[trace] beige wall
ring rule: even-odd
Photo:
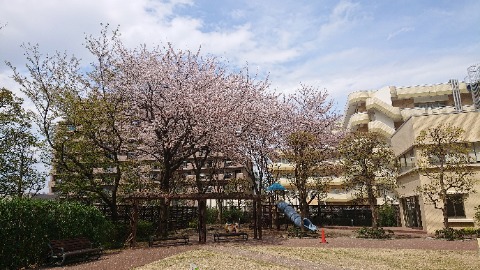
[[[409,121],[405,122],[394,134],[391,139],[391,142],[392,148],[396,156],[398,156],[402,154],[406,151],[412,146],[413,146],[415,137],[414,136],[413,129],[413,125],[414,121],[412,116]]]
[[[415,138],[417,137],[421,130],[426,129],[442,124],[449,123],[465,130],[464,139],[471,142],[480,141],[480,112],[471,112],[467,113],[457,113],[422,116],[413,116],[400,128],[396,132],[391,138],[392,148],[397,156],[401,155],[413,146]],[[466,219],[451,219],[450,226],[459,228],[472,226],[475,212],[475,207],[480,205],[480,163],[471,164],[471,169],[475,172],[474,177],[476,181],[475,189],[478,193],[470,194],[464,203]],[[421,214],[423,229],[429,233],[433,233],[437,230],[443,228],[443,217],[441,209],[435,209],[433,205],[426,203],[420,195],[419,197]],[[418,195],[415,190],[418,186],[428,183],[430,180],[414,171],[410,171],[399,176],[397,180],[399,186],[396,190],[400,198]],[[405,224],[402,210],[402,224]]]
[[[480,206],[480,165],[475,164],[472,168],[476,171],[473,177],[476,181],[475,189],[478,193],[469,194],[464,203],[465,213],[466,217],[462,220],[465,222],[459,222],[463,219],[450,219],[449,226],[456,228],[471,227],[475,223],[473,223],[475,212],[475,207]],[[442,210],[438,209],[424,200],[422,196],[419,196],[420,209],[423,229],[429,233],[433,234],[435,231],[443,228],[443,217]],[[398,184],[397,193],[400,198],[418,195],[416,188],[431,181],[427,178],[415,172],[411,173],[402,175],[398,179]],[[401,216],[402,224],[405,224],[403,213],[403,209],[401,209]],[[479,228],[479,223],[474,225]]]

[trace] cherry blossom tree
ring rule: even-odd
[[[157,180],[160,192],[169,194],[179,192],[174,188],[186,179],[174,177],[176,171],[182,166],[183,162],[191,157],[199,158],[196,166],[200,168],[210,155],[220,152],[229,157],[234,151],[244,129],[253,123],[246,123],[243,115],[249,114],[259,92],[263,83],[254,84],[243,72],[229,72],[219,60],[212,56],[201,56],[199,52],[175,50],[170,43],[167,47],[150,49],[143,47],[122,52],[121,72],[117,89],[125,96],[132,97],[129,102],[129,108],[126,112],[132,123],[127,130],[141,142],[138,151],[142,154],[158,161],[163,165]],[[203,192],[200,182],[196,182],[197,191]],[[163,206],[168,206],[168,202],[164,202]],[[167,210],[162,210],[166,216]],[[201,152],[202,156],[195,156]]]

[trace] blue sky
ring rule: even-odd
[[[176,48],[196,50],[201,46],[203,54],[211,54],[224,58],[234,69],[248,63],[251,71],[269,77],[273,89],[282,92],[292,92],[301,83],[327,89],[341,112],[349,92],[353,91],[378,89],[386,85],[403,86],[442,83],[452,79],[464,80],[468,66],[480,63],[480,1],[474,0],[438,1],[430,0],[365,1],[299,0],[293,1],[269,0],[235,1],[183,0],[161,1],[137,0],[133,1],[99,0],[15,0],[0,0],[0,25],[5,25],[0,31],[0,85],[15,91],[19,88],[10,78],[11,72],[3,61],[10,61],[16,66],[21,67],[26,63],[20,45],[27,42],[38,43],[43,52],[66,51],[84,59],[86,64],[91,60],[83,44],[85,34],[97,35],[101,28],[99,23],[109,23],[114,26],[119,25],[123,40],[129,46],[134,47],[142,43],[152,46],[171,42]]]

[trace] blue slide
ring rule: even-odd
[[[284,212],[297,227],[301,227],[301,216],[296,212],[294,208],[285,202],[281,201],[277,203],[278,210],[279,209]],[[317,231],[317,228],[309,219],[305,218],[303,219],[304,227],[312,231]]]

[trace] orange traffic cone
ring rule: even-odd
[[[324,229],[322,227],[321,234],[321,243],[324,244],[328,243],[326,240]]]

